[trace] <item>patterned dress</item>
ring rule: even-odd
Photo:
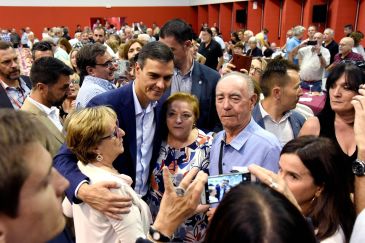
[[[150,207],[153,218],[155,218],[158,212],[164,189],[162,170],[163,166],[167,166],[172,176],[173,185],[177,186],[188,171],[193,167],[197,167],[203,170],[207,169],[209,162],[209,153],[213,137],[204,133],[203,131],[199,130],[197,139],[191,144],[185,147],[186,148],[176,149],[171,147],[164,141],[161,146],[160,150],[160,154],[155,167],[153,170],[151,178],[151,187],[150,189],[148,203]],[[202,214],[197,214],[186,220],[177,230],[174,235],[173,242],[199,242],[203,241],[208,222],[205,214],[201,213]]]

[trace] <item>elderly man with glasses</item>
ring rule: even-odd
[[[117,88],[114,84],[114,73],[117,69],[117,65],[116,62],[107,50],[105,46],[99,43],[90,44],[83,46],[77,54],[77,66],[80,70],[81,78],[82,82],[80,83],[81,87],[77,96],[76,101],[76,106],[78,109],[86,107],[87,103],[94,97],[99,94],[115,89]]]

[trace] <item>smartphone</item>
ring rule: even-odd
[[[246,182],[256,181],[255,177],[249,172],[244,173],[240,172],[238,173],[223,174],[215,176],[209,176],[208,181],[205,185],[205,189],[201,195],[201,203],[206,204],[219,203],[222,199],[225,194],[233,187],[241,183]]]
[[[307,45],[316,45],[319,43],[316,41],[309,41],[308,40]]]
[[[245,69],[249,72],[251,66],[252,58],[251,56],[246,56],[238,54],[233,54],[233,58],[232,59],[231,64],[235,65],[236,68],[232,70],[236,71],[240,71],[241,69]]]

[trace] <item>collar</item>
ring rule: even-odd
[[[141,106],[140,103],[136,94],[135,87],[135,82],[133,82],[132,87],[133,98],[134,102],[135,114],[136,116],[144,112],[147,113],[151,112],[157,106],[158,102],[159,101],[151,101],[148,106],[144,110]]]
[[[42,111],[48,116],[54,114],[59,115],[59,110],[58,108],[54,106],[50,107],[50,108],[36,101],[29,96],[30,97],[27,97],[31,103],[37,107]]]
[[[292,111],[291,110],[284,113],[284,114],[280,120],[279,122],[276,122],[271,116],[263,107],[260,101],[259,104],[259,108],[263,119],[267,117],[271,120],[276,123],[281,123],[281,122],[286,120],[292,113]]]
[[[88,75],[86,77],[85,75],[84,83],[89,82],[93,83],[105,88],[105,89],[109,90],[116,89],[116,86],[114,84],[107,80],[101,78],[95,77]]]
[[[191,79],[192,75],[192,71],[194,67],[195,64],[193,63],[195,63],[193,59],[192,64],[192,65],[188,72],[184,75],[183,75],[179,69],[175,67],[174,70],[174,76],[180,75],[181,76],[189,76]]]
[[[252,128],[254,123],[254,121],[251,116],[251,119],[248,125],[240,131],[238,135],[233,139],[229,145],[238,151],[242,148],[251,135]],[[223,132],[221,140],[225,143],[226,139],[226,134],[224,130],[223,131]]]
[[[23,86],[27,84],[21,79],[23,78],[19,77],[18,82],[19,80],[19,85],[18,87],[14,87],[10,86],[4,82],[4,81],[0,79],[1,85],[2,85],[4,89],[11,88],[15,89],[20,88],[24,90],[24,87]]]

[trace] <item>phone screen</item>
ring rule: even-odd
[[[209,175],[207,184],[205,186],[205,191],[203,191],[201,198],[202,204],[204,204],[219,203],[227,192],[233,187],[242,182],[249,182],[252,180],[251,175],[252,174],[248,172],[246,173],[237,173],[225,174],[214,176],[210,176]]]

